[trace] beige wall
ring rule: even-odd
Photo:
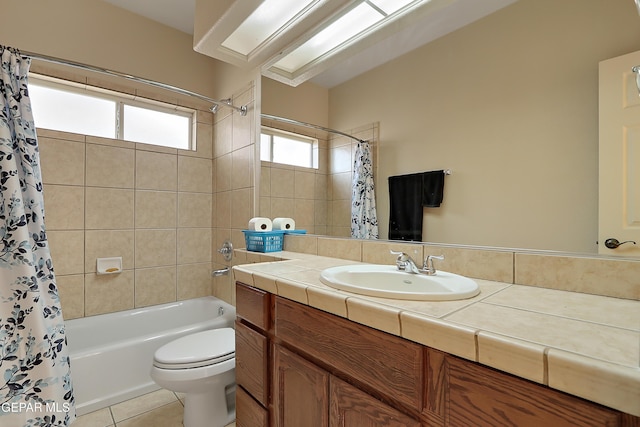
[[[632,0],[521,0],[511,6],[330,90],[329,95],[329,126],[338,129],[347,129],[375,121],[380,123],[380,165],[377,180],[378,207],[382,236],[386,236],[388,228],[388,195],[387,178],[392,175],[437,169],[450,168],[454,173],[446,178],[444,203],[441,208],[425,209],[423,238],[430,242],[562,250],[595,253],[597,236],[598,62],[640,49],[640,19]]]
[[[268,78],[262,77],[261,82],[261,107],[262,113],[282,117],[326,127],[328,126],[328,117],[329,93],[328,89],[321,87],[310,82],[303,83],[295,88]]]
[[[191,36],[98,0],[62,0],[51,2],[44,0],[34,0],[26,2],[3,2],[2,13],[5,18],[0,29],[0,42],[4,45],[35,53],[52,56],[113,70],[173,85],[209,96],[230,96],[225,93],[219,93],[221,88],[217,88],[214,78],[219,62],[193,51]]]

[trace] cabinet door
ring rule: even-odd
[[[330,427],[419,427],[420,423],[391,407],[377,400],[360,390],[333,376],[330,379]]]
[[[545,387],[462,360],[448,356],[447,361],[449,368],[449,425],[456,426],[494,427],[499,426],[537,427],[541,426],[556,427],[577,427],[618,426],[618,413],[609,409]]]
[[[328,427],[328,391],[329,377],[328,373],[293,353],[277,345],[274,349],[273,392],[273,413],[274,427]]]

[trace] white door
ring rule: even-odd
[[[599,69],[599,254],[630,256],[640,256],[640,97],[635,73],[631,69],[635,66],[640,66],[640,51],[601,62]],[[613,238],[619,243],[630,241],[638,243],[624,243],[616,248],[612,248],[616,243]]]

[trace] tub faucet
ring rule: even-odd
[[[230,274],[229,273],[229,268],[228,266],[222,269],[213,270],[211,273],[211,277],[217,277]]]
[[[408,273],[416,274],[420,273],[420,269],[417,266],[414,260],[407,254],[403,252],[397,252],[390,249],[390,253],[397,256],[396,263],[398,270],[407,272]]]

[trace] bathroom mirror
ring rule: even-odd
[[[380,139],[377,149],[377,201],[382,240],[387,237],[388,208],[388,176],[450,168],[453,174],[445,179],[445,197],[441,208],[425,208],[423,241],[440,243],[598,254],[598,66],[601,61],[640,49],[640,22],[632,0],[611,3],[522,0],[381,66],[331,88],[306,85],[293,88],[263,79],[262,112],[347,131],[378,123]],[[623,250],[610,255],[625,255]]]

